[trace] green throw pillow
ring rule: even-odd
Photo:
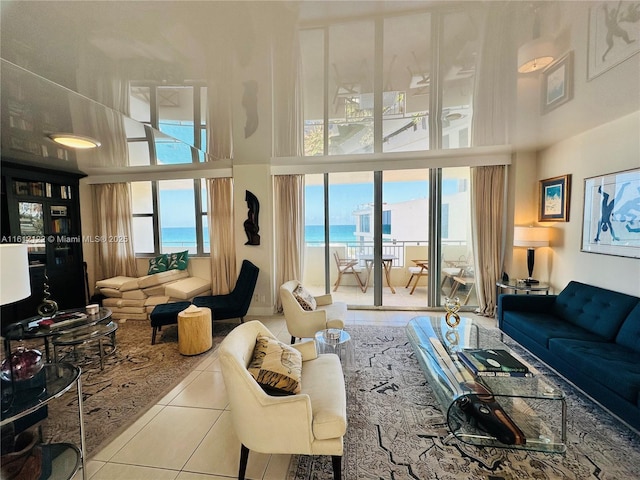
[[[175,252],[168,255],[168,270],[176,269],[181,270],[185,270],[188,265],[188,250],[180,252]]]
[[[162,254],[158,256],[149,260],[149,266],[148,273],[149,275],[166,271],[168,270],[168,258],[167,254]]]
[[[288,395],[300,393],[301,387],[302,356],[300,352],[294,348],[268,336],[257,336],[252,359],[247,367],[249,372],[266,393],[273,395]]]

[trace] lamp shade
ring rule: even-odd
[[[515,226],[514,231],[514,247],[526,247],[530,248],[541,247],[545,247],[549,245],[549,228],[544,227],[524,226]]]
[[[518,73],[531,73],[543,69],[553,62],[555,57],[555,43],[553,38],[549,37],[538,37],[522,45],[518,51]]]
[[[26,298],[31,295],[30,279],[27,249],[27,244],[0,244],[0,305],[6,305]]]

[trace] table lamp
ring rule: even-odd
[[[528,285],[540,283],[532,277],[533,272],[536,247],[545,247],[549,245],[549,229],[544,227],[524,226],[515,226],[514,231],[514,247],[527,247],[527,256],[528,278],[524,281]]]
[[[0,244],[0,305],[6,305],[14,303],[30,296],[31,292],[27,244]],[[3,412],[11,406],[14,397],[12,388],[7,388],[2,390],[2,408]],[[11,384],[13,384],[13,366],[11,362],[12,354],[9,350],[7,342],[5,344],[5,351],[6,357],[5,361],[8,366]]]
[[[7,305],[29,297],[31,293],[30,279],[27,248],[27,244],[0,244],[0,305]]]

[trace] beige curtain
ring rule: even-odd
[[[236,257],[233,224],[234,220],[233,199],[233,178],[212,178],[207,180],[208,202],[208,219],[210,243],[212,294],[227,294],[233,289],[237,278],[236,267]]]
[[[276,283],[276,308],[278,312],[282,312],[282,305],[278,294],[280,285],[290,280],[301,280],[302,276],[304,256],[304,175],[283,175],[274,177],[275,240],[276,249],[275,254],[276,263],[275,267]]]
[[[481,36],[482,40],[475,78],[473,97],[473,113],[471,133],[473,146],[497,145],[508,144],[511,109],[515,96],[515,91],[517,68],[514,60],[516,56],[512,42],[503,41],[511,34],[509,29],[512,22],[512,9],[496,1],[496,5],[489,5],[484,9]]]
[[[274,75],[273,89],[274,100],[273,104],[274,114],[274,156],[278,157],[303,156],[303,117],[301,84],[302,70],[299,48],[297,17],[292,9],[288,20],[282,22],[282,27],[277,29],[274,33],[273,75]]]
[[[494,316],[497,303],[496,292],[496,282],[501,278],[502,266],[503,239],[504,221],[504,199],[506,167],[502,165],[496,166],[472,167],[471,174],[472,236],[475,261],[476,292],[478,297],[479,307],[478,313],[487,316]]]
[[[212,80],[208,82],[207,94],[208,106],[207,133],[207,152],[210,156],[208,160],[233,159],[232,122],[232,91],[231,58],[228,54],[224,53],[212,59],[210,76]]]
[[[94,231],[99,240],[95,243],[96,279],[102,279],[120,275],[134,277],[138,276],[132,240],[132,214],[130,198],[131,197],[129,183],[117,183],[115,184],[97,184],[92,186],[94,221]]]

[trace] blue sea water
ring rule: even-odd
[[[196,247],[196,231],[195,227],[164,227],[161,229],[162,239],[162,244],[172,246]],[[204,228],[203,236],[204,244],[209,246],[209,235],[208,228]]]
[[[344,242],[352,242],[356,240],[355,233],[356,225],[331,225],[329,229],[330,241],[335,243]],[[324,242],[324,225],[305,225],[305,243],[311,243]]]
[[[196,232],[195,227],[162,227],[162,243],[166,245],[190,247],[196,245]],[[354,234],[355,230],[355,225],[330,225],[330,238],[331,242],[353,242],[356,238]],[[324,241],[324,225],[305,225],[305,242],[310,243],[320,243]],[[204,228],[204,241],[205,245],[209,245],[209,235],[208,228]]]

